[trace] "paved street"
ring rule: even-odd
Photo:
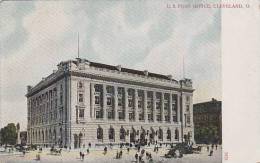
[[[115,159],[116,154],[117,150],[116,149],[112,150],[110,149],[106,155],[104,155],[102,150],[95,150],[90,151],[90,154],[86,155],[84,161],[80,160],[79,151],[63,151],[61,156],[57,155],[51,155],[48,149],[44,149],[40,155],[42,161],[36,161],[35,158],[39,151],[32,151],[23,156],[19,153],[13,154],[6,154],[0,153],[0,163],[15,163],[19,162],[24,163],[37,163],[41,162],[54,163],[59,163],[64,162],[68,163],[73,162],[80,162],[93,163],[91,162],[100,163],[119,163],[123,162],[128,163],[135,162],[134,156],[137,151],[133,149],[130,150],[129,155],[125,149],[123,151],[123,157],[120,159]],[[160,149],[157,154],[150,149],[145,150],[151,152],[154,163],[160,163],[158,162],[169,163],[173,163],[171,162],[178,163],[221,163],[221,146],[219,149],[214,151],[213,156],[208,156],[208,153],[204,147],[200,154],[192,154],[186,155],[182,158],[167,158],[163,157],[167,150],[168,149]],[[144,161],[148,163],[148,161],[144,156]]]

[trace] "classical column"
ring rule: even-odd
[[[128,88],[125,87],[124,90],[124,107],[125,117],[125,121],[128,122],[129,120],[129,115],[128,100]]]
[[[179,124],[180,120],[180,115],[181,117],[180,113],[180,109],[181,105],[180,100],[180,96],[181,95],[177,94],[177,100],[175,106],[176,104],[177,110],[177,121]]]
[[[172,97],[173,97],[171,92],[170,91],[169,102],[169,120],[171,124],[173,120],[173,116],[172,105]]]
[[[138,90],[136,89],[134,89],[134,103],[135,117],[135,121],[138,122],[139,121],[139,117],[138,104]]]
[[[164,92],[161,92],[161,121],[164,122],[165,121],[164,108]]]
[[[114,86],[114,113],[115,117],[114,117],[117,122],[118,119],[118,87],[116,86]]]
[[[107,102],[106,91],[107,93],[106,89],[106,85],[104,84],[103,84],[103,119],[106,120],[107,120]]]
[[[95,107],[94,109],[95,101],[95,94],[94,96],[95,88],[94,86],[96,85],[93,83],[91,83],[91,91],[90,89],[91,93],[90,99],[91,97],[90,103],[91,107],[89,108],[91,108],[90,112],[91,116],[90,114],[91,118],[93,118],[95,119]]]
[[[153,97],[152,102],[153,106],[152,104],[153,114],[153,121],[156,122],[157,121],[156,118],[156,93],[157,92],[153,91],[153,95],[152,99]]]
[[[148,121],[147,108],[147,92],[148,91],[144,90],[144,121],[147,122]]]

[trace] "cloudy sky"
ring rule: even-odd
[[[20,122],[22,129],[26,129],[26,85],[34,85],[44,77],[51,73],[58,63],[63,60],[73,59],[77,57],[77,33],[80,32],[80,56],[92,61],[115,65],[120,64],[125,67],[165,74],[172,74],[175,79],[181,79],[185,71],[185,77],[192,79],[195,90],[194,95],[194,103],[204,101],[214,98],[221,99],[221,46],[220,42],[221,20],[221,12],[216,9],[178,9],[166,8],[167,4],[175,4],[181,1],[148,1],[142,0],[126,1],[96,1],[58,1],[23,1],[19,2],[7,1],[0,3],[0,28],[1,32],[0,39],[0,62],[0,90],[1,94],[0,103],[0,127],[9,122]]]

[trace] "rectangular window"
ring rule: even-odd
[[[118,98],[118,106],[122,106],[122,98]]]
[[[106,89],[107,93],[112,94],[113,92],[113,88],[111,86],[107,86]]]
[[[102,116],[101,111],[96,111],[96,118],[102,118]]]
[[[152,119],[152,115],[150,114],[148,114],[148,121],[151,121]]]
[[[100,104],[100,96],[95,96],[95,104],[98,104],[96,105]]]
[[[128,99],[128,107],[133,107],[133,100],[132,99]]]
[[[108,119],[113,119],[113,113],[114,112],[110,111],[108,113]]]
[[[142,108],[142,101],[138,100],[138,108]]]
[[[173,122],[177,122],[177,116],[173,116]]]
[[[157,115],[156,118],[157,121],[161,121],[161,115]]]
[[[119,118],[120,120],[124,119],[124,114],[121,110],[121,112],[119,112]]]
[[[152,108],[152,102],[151,101],[147,101],[147,108]]]
[[[83,94],[81,93],[79,93],[79,102],[83,102]]]
[[[190,101],[190,97],[188,96],[186,96],[186,102],[189,102]]]
[[[107,97],[107,105],[110,106],[112,105],[112,98],[111,97]]]
[[[190,106],[188,105],[186,105],[186,111],[188,112],[190,110]]]
[[[187,115],[187,124],[190,124],[190,117],[191,119],[190,115]]]
[[[141,113],[139,115],[139,120],[144,120],[144,115],[145,114]]]
[[[160,109],[161,107],[160,106],[160,102],[156,102],[156,109]]]
[[[79,118],[84,118],[84,109],[79,109]]]
[[[129,120],[134,120],[134,114],[133,113],[129,113]]]

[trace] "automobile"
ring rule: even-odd
[[[5,148],[4,147],[0,147],[0,152],[5,152]]]
[[[173,149],[181,151],[180,152],[180,153],[185,154],[192,154],[193,152],[192,146],[187,145],[189,144],[183,143],[177,143],[179,144],[175,144],[177,145],[173,147]]]

